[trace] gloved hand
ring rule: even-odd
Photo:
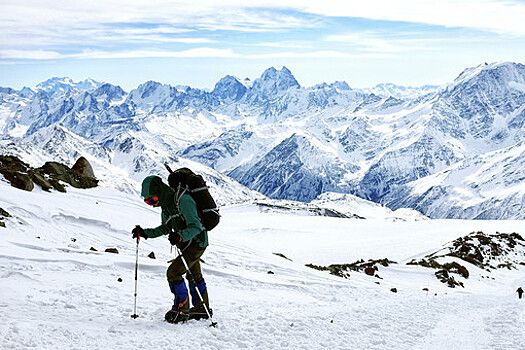
[[[137,225],[132,231],[132,238],[138,238],[136,237],[140,235],[140,239],[141,238],[147,239],[148,237],[145,233],[143,229],[142,229],[140,225]]]
[[[168,238],[171,245],[175,245],[181,242],[182,242],[182,237],[178,234],[174,232],[171,232]]]

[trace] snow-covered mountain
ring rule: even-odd
[[[147,171],[160,170],[164,161],[194,161],[206,166],[204,172],[227,175],[245,186],[272,198],[311,201],[327,191],[351,194],[396,208],[408,206],[432,217],[478,217],[481,212],[488,213],[480,217],[525,218],[523,205],[509,189],[522,191],[524,184],[521,171],[505,172],[505,180],[487,183],[491,190],[482,197],[487,199],[471,206],[447,191],[442,199],[456,210],[435,210],[428,199],[421,204],[421,193],[413,190],[434,175],[478,158],[484,159],[494,152],[506,153],[525,138],[525,65],[501,61],[467,69],[448,85],[437,89],[429,86],[418,89],[402,88],[386,84],[367,91],[352,88],[345,82],[324,83],[303,88],[286,66],[279,70],[272,67],[251,82],[228,75],[220,80],[211,92],[194,88],[147,82],[127,93],[117,86],[92,82],[73,84],[69,79],[50,79],[37,91],[17,91],[7,88],[0,89],[0,129],[5,143],[22,144],[40,131],[57,125],[106,150],[112,163],[124,168],[130,178],[137,180]],[[511,203],[514,209],[491,213],[486,206],[496,197],[500,203]],[[513,157],[500,156],[497,161],[500,169],[512,168]],[[476,177],[469,186],[482,185]]]
[[[430,85],[426,85],[418,87],[408,86],[402,86],[391,83],[382,83],[370,88],[366,88],[358,89],[365,93],[379,95],[377,96],[393,97],[398,99],[411,100],[416,99],[420,97],[428,94],[435,93],[439,90],[440,86]]]

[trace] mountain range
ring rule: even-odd
[[[392,209],[413,208],[433,218],[525,219],[525,170],[525,66],[518,63],[498,62],[465,69],[453,82],[441,87],[404,88],[390,84],[379,85],[373,89],[353,89],[345,82],[324,83],[303,88],[289,70],[270,68],[253,81],[228,75],[219,80],[212,91],[149,81],[128,92],[116,85],[88,80],[76,83],[67,78],[52,78],[32,89],[15,90],[7,87],[0,88],[0,152],[17,155],[30,164],[52,159],[72,164],[80,154],[88,158],[104,183],[127,192],[137,191],[139,180],[152,173],[166,175],[163,163],[192,167],[211,181],[224,204],[263,197],[309,202],[328,192],[352,195],[384,205]]]

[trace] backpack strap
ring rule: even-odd
[[[205,186],[197,188],[189,190],[188,191],[192,193],[193,193],[201,191],[208,190],[209,188],[208,186]]]
[[[167,224],[173,219],[180,217],[185,221],[185,220],[180,209],[180,201],[181,197],[185,194],[189,187],[185,187],[180,193],[181,188],[180,183],[179,185],[176,192],[174,196],[174,202],[176,207],[177,213],[168,217],[166,221],[166,225]]]
[[[216,208],[203,209],[202,212],[204,213],[208,212],[212,212],[219,216],[220,217],[222,217],[219,212],[219,208],[216,207]]]

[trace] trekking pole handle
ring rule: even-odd
[[[137,230],[137,245],[139,244],[140,238],[140,231],[138,230],[140,226],[141,225],[136,225],[136,227],[135,227]]]

